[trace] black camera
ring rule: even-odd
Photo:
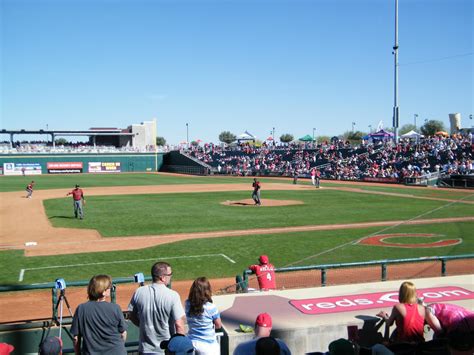
[[[60,278],[55,280],[55,289],[64,290],[66,289],[66,283],[64,279],[62,278]]]

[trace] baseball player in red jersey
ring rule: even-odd
[[[260,183],[257,179],[255,177],[252,185],[253,189],[252,197],[253,201],[254,199],[255,205],[261,205],[260,195],[260,191],[261,187]]]
[[[256,274],[260,290],[269,290],[276,289],[276,284],[274,267],[270,262],[269,264],[269,259],[267,255],[261,255],[259,258],[259,264],[254,265],[250,265],[249,268],[251,270]]]
[[[30,181],[32,182],[28,184],[26,188],[27,194],[26,198],[31,198],[32,196],[34,186],[35,182],[34,181]]]
[[[66,196],[72,195],[73,199],[74,206],[74,210],[75,218],[78,218],[83,219],[84,215],[83,210],[83,204],[85,204],[85,201],[83,191],[80,187],[79,185],[75,185],[75,189],[68,193],[67,194]]]

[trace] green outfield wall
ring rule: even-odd
[[[2,174],[7,175],[21,175],[24,171],[27,175],[44,174],[69,173],[106,173],[129,172],[156,172],[162,167],[165,153],[98,153],[94,154],[89,153],[85,154],[4,154],[0,155],[0,169]]]

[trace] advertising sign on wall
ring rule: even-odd
[[[398,183],[398,179],[393,177],[363,177],[362,180],[365,181],[371,182],[388,183]]]
[[[88,172],[91,173],[117,173],[121,172],[121,163],[119,162],[89,162],[88,165]]]
[[[392,292],[383,292],[329,297],[295,300],[291,300],[290,304],[304,314],[322,314],[339,312],[356,311],[385,307],[390,307],[398,303],[398,291]],[[470,299],[474,299],[474,292],[457,286],[444,286],[442,287],[419,289],[417,291],[417,295],[424,298],[424,302],[428,303],[439,302],[446,302]]]
[[[37,175],[42,174],[42,171],[41,164],[37,163],[4,163],[3,166],[3,174],[6,175]]]
[[[83,169],[83,163],[81,162],[49,162],[48,161],[47,166],[48,173],[52,174],[65,173],[82,173]]]

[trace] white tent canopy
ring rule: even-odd
[[[255,141],[256,139],[256,137],[247,131],[245,131],[245,132],[237,136],[237,140],[239,141],[243,141],[250,140]]]
[[[418,139],[425,136],[420,134],[413,130],[410,131],[402,135],[401,134],[401,138]]]

